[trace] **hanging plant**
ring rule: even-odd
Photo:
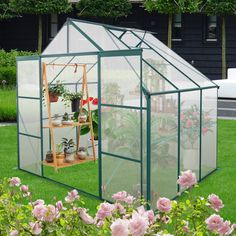
[[[58,81],[55,84],[49,83],[48,86],[49,100],[51,103],[56,102],[58,101],[59,97],[63,95],[65,92],[65,88],[62,82]],[[46,90],[45,89],[43,91],[45,97],[45,95]]]
[[[68,102],[72,103],[71,104],[72,112],[78,112],[80,109],[80,102],[83,95],[83,93],[81,92],[76,92],[72,93],[68,92],[65,92],[63,96],[63,101],[65,101],[65,105],[68,106],[69,106]]]

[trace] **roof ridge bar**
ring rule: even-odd
[[[176,89],[177,89],[178,92],[179,88],[173,83],[163,75],[154,67],[148,62],[144,59],[141,59],[149,66],[156,72],[160,75],[168,82]]]
[[[71,22],[71,19],[69,23],[83,35],[86,39],[96,47],[99,51],[103,51],[103,49],[92,39],[82,30],[72,21]]]
[[[185,76],[193,83],[198,87],[201,88],[201,86],[197,83],[184,73],[180,70],[173,64],[168,60],[165,58],[159,53],[154,49],[145,41],[142,41],[148,46],[155,52],[160,56],[166,61],[169,63],[175,68],[182,74]],[[133,34],[141,40],[141,39],[138,35],[131,31],[129,31]]]

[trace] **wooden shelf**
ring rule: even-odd
[[[70,124],[55,125],[51,125],[51,126],[48,124],[43,126],[43,128],[62,128],[73,127],[85,125],[90,125],[90,122],[78,123],[80,122],[74,122]]]
[[[62,164],[57,166],[57,169],[62,168],[68,167],[84,163],[94,161],[95,163],[94,157],[92,156],[87,157],[85,160],[76,159],[73,163],[69,163],[65,162]],[[43,163],[43,165],[52,167],[56,167],[55,166],[54,162],[50,163],[49,163],[44,160]]]

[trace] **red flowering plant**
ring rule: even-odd
[[[92,121],[93,127],[94,139],[97,140],[98,138],[98,109],[96,108],[91,111]],[[84,106],[89,103],[90,103],[94,106],[97,106],[98,104],[98,98],[88,97],[90,98],[84,99],[83,98],[82,103],[83,109],[82,110],[87,116],[87,122],[88,120],[88,111]],[[89,133],[90,129],[89,125],[84,125],[80,127],[82,128],[81,129],[80,133],[81,135],[85,135],[85,134]],[[77,114],[76,114],[77,116],[79,115]]]
[[[180,116],[181,124],[182,144],[183,142],[188,149],[190,144],[192,149],[193,147],[194,149],[194,145],[198,139],[200,134],[200,110],[198,106],[194,104],[188,109],[186,109],[182,111]],[[213,127],[215,123],[210,114],[211,111],[206,112],[202,110],[202,131],[203,135],[207,134],[208,132],[212,132],[212,127]]]

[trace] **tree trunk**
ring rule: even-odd
[[[226,79],[226,75],[227,77],[226,72],[226,20],[224,15],[222,18],[222,79]]]
[[[168,17],[168,47],[171,48],[172,48],[172,19],[173,15],[171,14],[169,14]]]
[[[38,52],[41,53],[42,49],[42,15],[38,15]]]

